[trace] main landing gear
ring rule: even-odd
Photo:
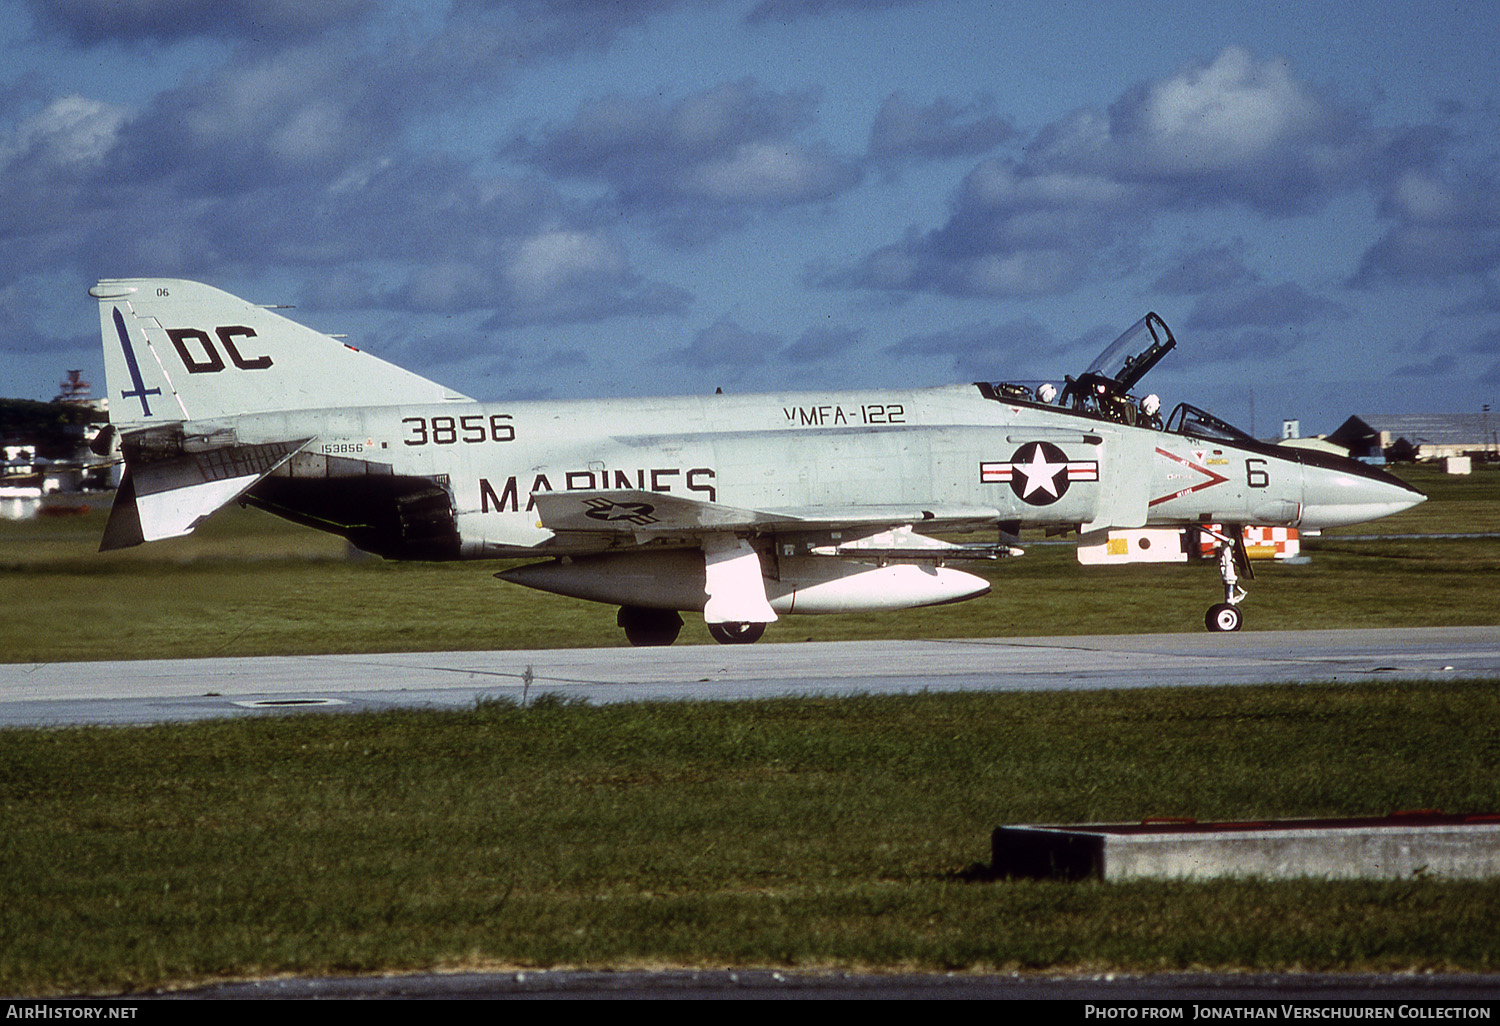
[[[628,606],[620,607],[616,623],[623,629],[630,645],[640,647],[669,646],[676,640],[684,622],[677,611]],[[750,644],[760,639],[766,628],[765,622],[708,624],[709,634],[720,644]]]
[[[1220,531],[1205,526],[1198,529],[1218,541],[1220,573],[1224,589],[1225,601],[1210,607],[1205,614],[1205,624],[1208,631],[1221,632],[1236,631],[1240,629],[1243,617],[1237,606],[1248,594],[1239,584],[1238,570],[1242,570],[1247,579],[1253,579],[1254,575],[1244,545],[1242,527],[1231,525]]]
[[[725,623],[708,625],[709,634],[720,644],[752,644],[762,636],[767,624],[751,622],[752,623]]]
[[[684,622],[677,611],[628,606],[624,606],[618,611],[617,624],[624,630],[627,640],[634,646],[669,646],[675,641]]]

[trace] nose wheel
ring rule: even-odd
[[[1221,531],[1206,527],[1199,528],[1218,542],[1220,573],[1224,589],[1224,601],[1209,608],[1205,616],[1205,624],[1208,630],[1214,632],[1239,631],[1244,620],[1238,606],[1248,593],[1239,583],[1239,571],[1243,569],[1246,579],[1254,579],[1243,539],[1243,528],[1232,524]]]
[[[1220,632],[1235,631],[1239,630],[1242,622],[1242,615],[1236,607],[1227,603],[1221,603],[1210,607],[1205,616],[1205,623],[1208,630]]]

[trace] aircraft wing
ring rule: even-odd
[[[924,524],[930,527],[957,528],[995,524],[996,510],[980,507],[893,505],[814,506],[766,510],[750,510],[664,493],[634,490],[551,491],[532,494],[542,527],[557,532],[622,533],[643,536],[693,535],[748,530],[767,533]]]
[[[177,432],[140,432],[123,440],[126,468],[99,549],[105,551],[188,534],[206,517],[238,497],[262,478],[273,472],[313,439],[306,438],[257,444],[241,444],[230,435],[187,438]]]

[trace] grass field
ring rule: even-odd
[[[702,966],[978,970],[1500,970],[1500,882],[1258,882],[1091,884],[979,880],[991,830],[999,823],[1380,814],[1399,808],[1500,811],[1500,682],[967,695],[605,707],[485,704],[471,712],[292,717],[125,729],[0,731],[0,994],[115,992],[263,974],[509,966]],[[341,541],[236,509],[186,539],[103,556],[94,553],[104,514],[0,526],[0,641],[6,661],[621,644],[611,608],[533,593],[491,579],[498,566],[395,564],[349,556]],[[1450,480],[1419,468],[1411,473],[1433,500],[1397,518],[1309,541],[1307,566],[1257,565],[1246,628],[1500,623],[1494,596],[1500,538],[1432,539],[1420,535],[1500,533],[1500,472]],[[767,640],[1201,630],[1202,611],[1219,590],[1214,566],[1080,568],[1070,546],[1032,545],[1025,558],[989,566],[994,594],[962,605],[878,616],[783,618]],[[683,641],[707,640],[700,623],[688,623]]]
[[[1308,686],[1021,695],[987,694],[632,706],[486,705],[469,712],[296,717],[156,727],[5,732],[0,770],[0,994],[108,991],[277,973],[348,973],[432,968],[698,966],[968,970],[1500,970],[1500,881],[1085,883],[980,880],[990,832],[999,823],[1357,814],[1433,806],[1465,811],[1500,808],[1500,682],[1430,685]]]

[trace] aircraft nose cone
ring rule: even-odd
[[[1304,467],[1304,508],[1301,526],[1305,529],[1320,529],[1365,522],[1406,510],[1426,500],[1426,496],[1391,474],[1349,459],[1340,467]]]

